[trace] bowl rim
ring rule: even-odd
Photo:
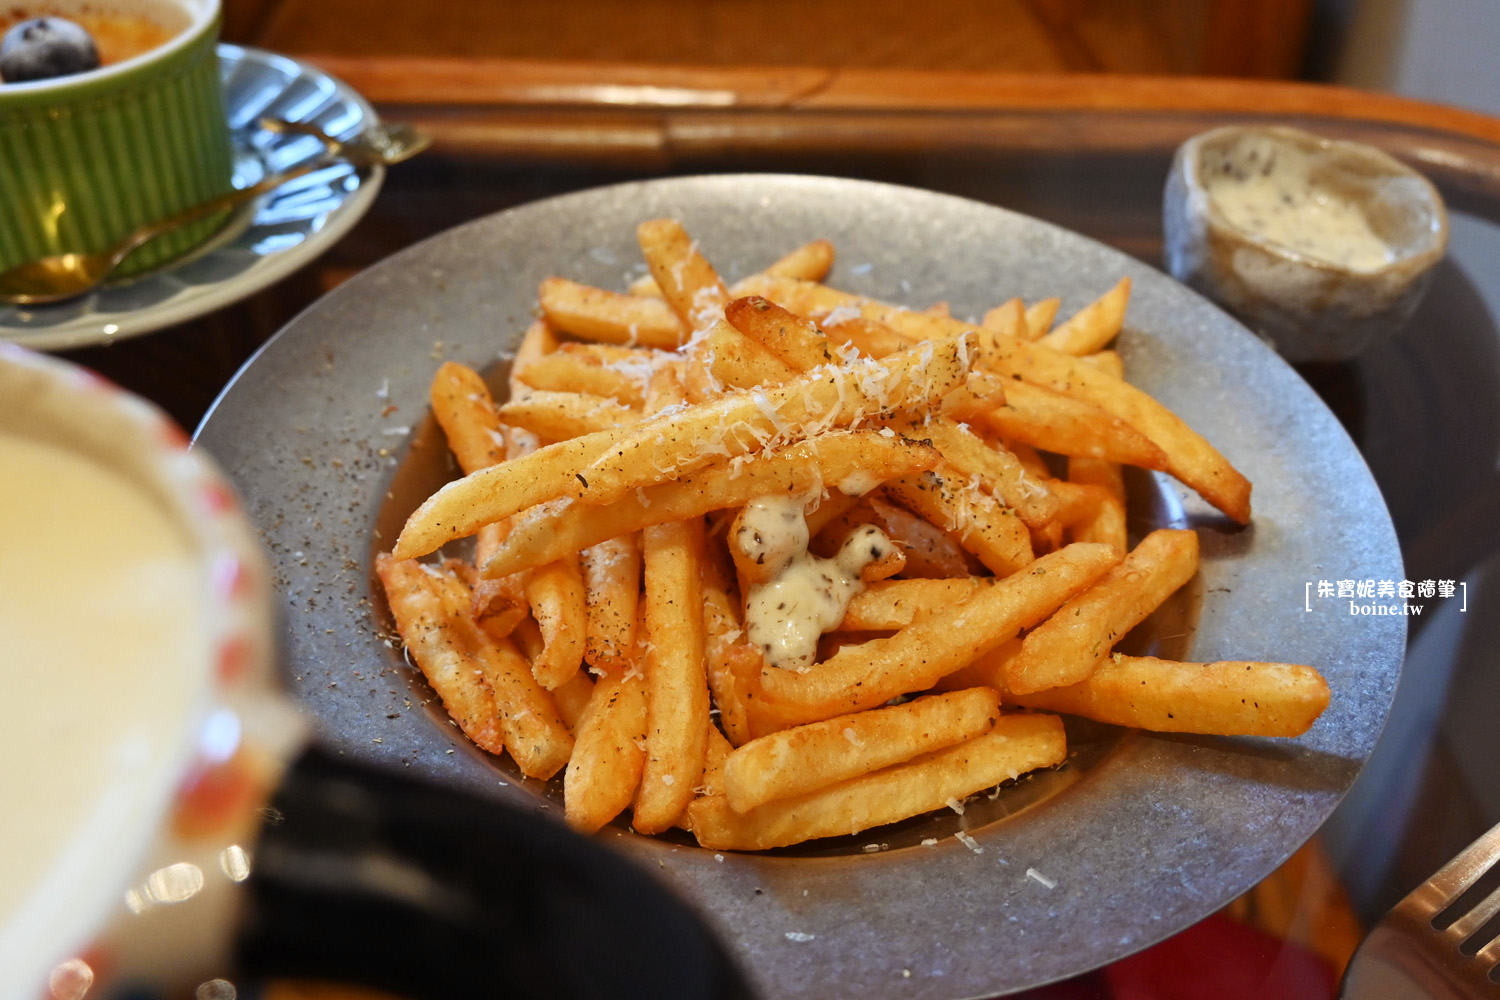
[[[14,103],[34,104],[37,98],[91,96],[99,89],[135,76],[159,63],[167,61],[208,35],[216,32],[220,23],[222,0],[159,0],[189,14],[189,23],[166,42],[125,60],[84,72],[38,80],[10,83],[0,82],[0,107]],[[63,14],[38,15],[65,18]]]
[[[1302,129],[1283,125],[1226,125],[1202,132],[1183,142],[1175,156],[1191,199],[1202,198],[1202,214],[1212,228],[1277,258],[1317,271],[1363,281],[1373,281],[1395,273],[1417,275],[1428,269],[1445,255],[1449,234],[1449,219],[1444,199],[1430,179],[1379,148],[1360,142],[1324,137]],[[1312,148],[1379,167],[1386,175],[1415,181],[1433,221],[1412,253],[1397,256],[1375,269],[1356,269],[1304,253],[1255,231],[1237,225],[1223,213],[1201,177],[1202,152],[1213,143],[1246,135],[1261,135],[1303,149]],[[1400,248],[1382,239],[1395,250]]]
[[[106,414],[116,428],[117,449],[108,460],[94,453],[88,459],[125,478],[134,487],[151,493],[168,518],[182,533],[200,582],[196,643],[202,660],[194,666],[187,710],[173,722],[163,762],[137,781],[134,799],[117,826],[89,831],[88,843],[111,848],[79,856],[76,842],[47,861],[47,872],[11,911],[0,915],[0,955],[6,956],[7,982],[0,985],[0,997],[38,984],[56,963],[76,953],[116,915],[132,880],[170,834],[173,819],[197,777],[228,760],[251,742],[249,710],[260,691],[275,683],[272,668],[272,598],[268,565],[228,483],[205,451],[194,448],[185,432],[156,406],[83,367],[11,344],[0,343],[0,385],[34,385],[45,395],[38,399],[20,395],[14,410],[64,415],[58,426],[87,426]],[[60,447],[88,456],[87,448],[67,444],[66,433]],[[136,461],[148,474],[130,471]],[[8,424],[0,423],[0,433],[11,433]]]

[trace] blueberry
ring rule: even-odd
[[[59,17],[40,17],[21,22],[10,29],[0,41],[0,78],[7,82],[20,82],[64,76],[83,72],[97,68],[100,62],[95,42],[86,30],[74,22]]]

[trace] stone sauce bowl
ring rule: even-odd
[[[1166,267],[1175,278],[1214,299],[1271,342],[1291,362],[1347,361],[1402,328],[1413,314],[1446,247],[1449,224],[1440,194],[1426,178],[1381,151],[1362,144],[1330,140],[1287,127],[1239,126],[1215,129],[1192,138],[1178,148],[1166,185],[1163,208]],[[1392,250],[1390,262],[1375,269],[1357,270],[1304,253],[1233,224],[1220,210],[1206,183],[1214,171],[1229,165],[1242,166],[1276,148],[1291,148],[1308,159],[1311,184],[1360,208],[1373,232]]]

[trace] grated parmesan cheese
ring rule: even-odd
[[[805,943],[815,940],[815,934],[793,931],[785,932],[785,937],[790,941],[801,943]]]
[[[1028,868],[1026,872],[1026,876],[1039,883],[1049,890],[1055,889],[1056,885],[1055,881],[1045,876],[1034,868]]]
[[[972,852],[976,854],[982,854],[985,850],[970,835],[962,831],[958,831],[954,835],[960,842]]]
[[[964,804],[954,797],[949,797],[946,801],[946,805],[958,815],[963,815],[965,810]]]

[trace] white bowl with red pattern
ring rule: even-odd
[[[248,876],[261,810],[304,733],[296,714],[281,694],[273,671],[270,590],[267,564],[230,488],[205,454],[191,448],[187,435],[155,407],[83,368],[0,343],[0,434],[73,453],[125,480],[153,502],[183,537],[199,599],[189,609],[193,652],[180,681],[190,687],[181,709],[151,721],[168,750],[117,790],[123,803],[108,823],[68,831],[69,849],[46,859],[32,890],[0,900],[0,1000],[103,998],[127,986],[133,995],[194,993],[204,998],[234,996],[230,984],[216,979],[225,970],[239,884]],[[0,525],[0,600],[7,586],[24,586],[26,567],[4,566],[5,532],[29,530],[25,523]],[[23,840],[34,817],[12,812],[0,825],[0,852]],[[71,699],[91,697],[87,671],[82,671],[60,704],[42,706],[66,725]],[[4,747],[23,756],[4,766],[46,770],[67,765],[54,755]],[[9,662],[0,644],[0,680],[51,665]]]

